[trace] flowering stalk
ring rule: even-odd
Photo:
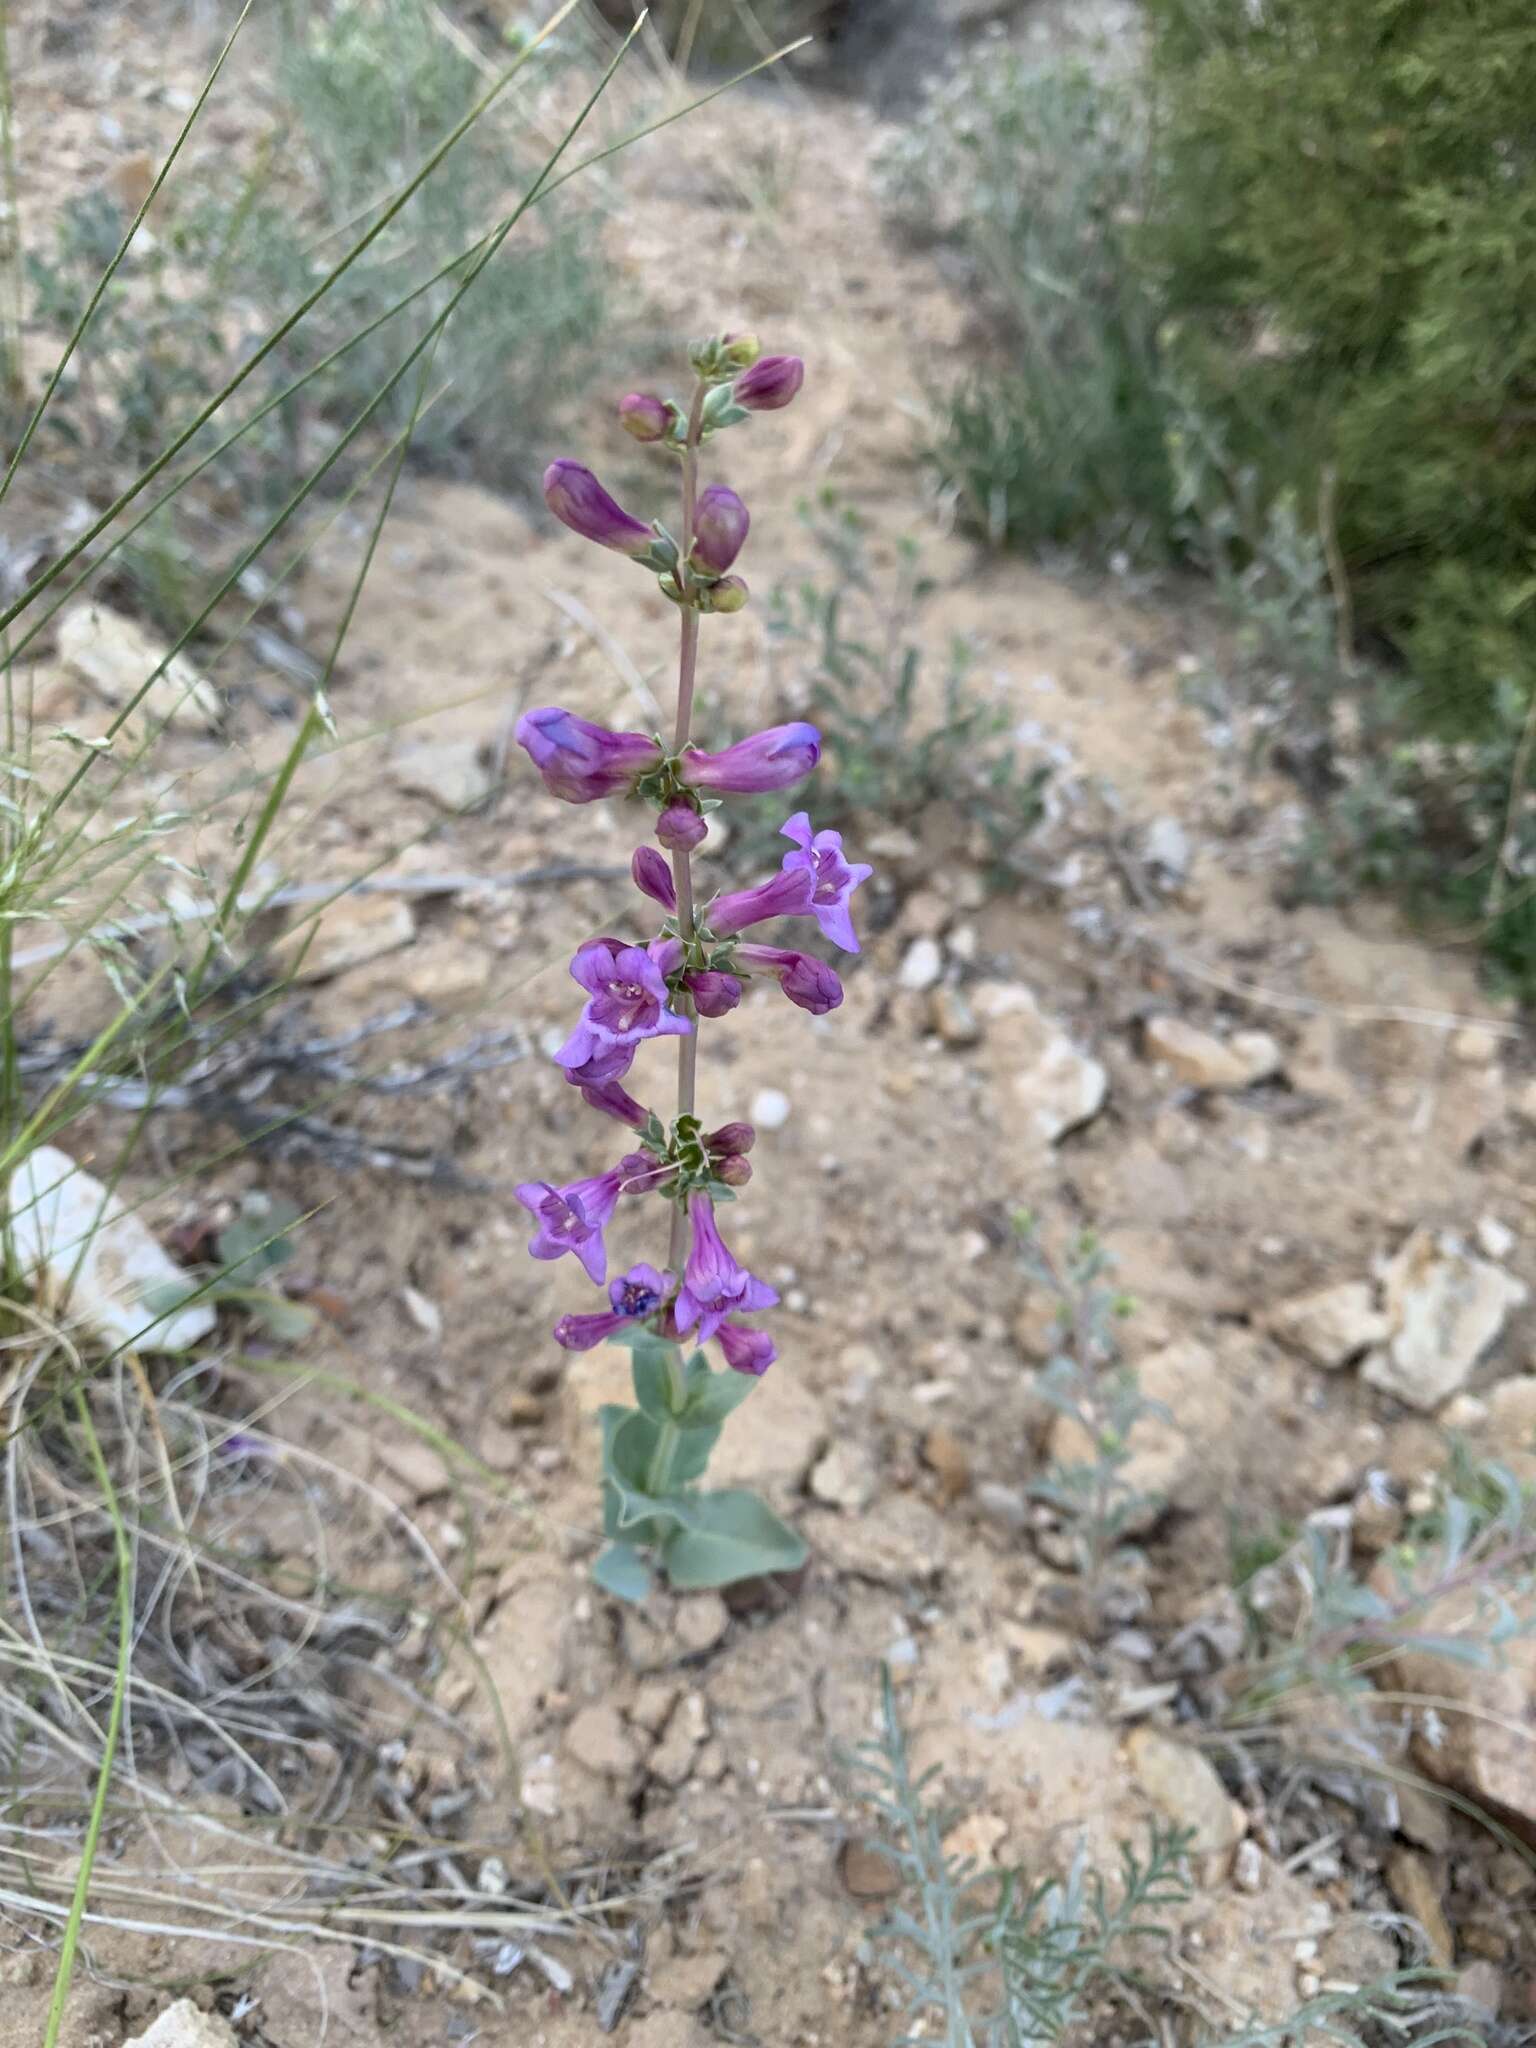
[[[726,335],[690,345],[695,384],[688,404],[632,391],[619,403],[619,425],[635,440],[676,458],[680,474],[680,536],[627,512],[583,466],[562,458],[545,472],[546,504],[566,526],[653,574],[679,614],[678,690],[672,734],[614,733],[552,705],[525,712],[516,733],[552,795],[575,804],[622,796],[654,805],[659,846],[637,847],[630,869],[639,894],[666,915],[649,941],[604,934],[579,947],[570,967],[586,998],[574,1028],[553,1056],[590,1107],[624,1126],[637,1146],[607,1172],[563,1184],[527,1180],[516,1193],[534,1221],[533,1257],[572,1260],[604,1294],[596,1310],[561,1316],[553,1334],[567,1351],[616,1340],[631,1347],[636,1407],[602,1409],[605,1548],[594,1570],[600,1585],[623,1598],[643,1598],[655,1563],[677,1588],[712,1586],[800,1564],[802,1541],[750,1493],[697,1489],[722,1423],[776,1359],[770,1333],[740,1319],[777,1306],[777,1292],[735,1259],[715,1212],[752,1178],[753,1127],[737,1120],[706,1134],[695,1111],[701,1024],[737,1010],[748,981],[761,978],[813,1015],[834,1010],[843,998],[837,974],[819,956],[742,937],[777,918],[804,918],[844,951],[858,951],[848,900],[871,870],[844,858],[839,834],[815,831],[803,810],[784,823],[791,846],[773,876],[698,904],[692,860],[722,795],[791,788],[815,768],[821,744],[813,726],[790,722],[709,753],[691,743],[702,618],[731,615],[747,602],[747,584],[731,571],[752,525],[746,504],[724,484],[699,485],[700,451],[716,433],[791,403],[804,377],[799,357],[763,357],[753,336]],[[624,1198],[653,1196],[672,1204],[665,1268],[642,1261],[610,1280],[606,1236]],[[677,1038],[676,1111],[666,1123],[625,1085],[642,1047],[660,1037]],[[724,1369],[712,1370],[703,1346],[718,1345]]]

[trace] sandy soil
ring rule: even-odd
[[[334,1031],[418,997],[432,1014],[403,1050],[455,1044],[493,1023],[524,1028],[530,1056],[437,1097],[347,1107],[378,1141],[431,1146],[477,1193],[246,1159],[219,1169],[214,1195],[256,1183],[323,1211],[303,1232],[303,1260],[346,1305],[314,1353],[435,1420],[507,1477],[505,1500],[480,1490],[470,1606],[532,1805],[558,1854],[675,1851],[701,1882],[646,1915],[646,1975],[619,2037],[643,2048],[702,2041],[884,2044],[897,2032],[862,1944],[872,1913],[838,1874],[849,1810],[840,1755],[872,1730],[878,1659],[894,1658],[908,1724],[990,1856],[1060,1863],[1081,1828],[1102,1849],[1157,1806],[1130,1732],[1169,1719],[1138,1634],[1160,1647],[1213,1596],[1234,1523],[1250,1531],[1353,1498],[1371,1468],[1410,1483],[1434,1463],[1443,1430],[1343,1372],[1322,1373],[1265,1332],[1271,1307],[1327,1283],[1362,1279],[1416,1227],[1508,1226],[1508,1270],[1536,1283],[1530,1052],[1462,955],[1427,948],[1378,907],[1282,910],[1271,885],[1293,791],[1243,767],[1181,695],[1182,668],[1214,644],[1198,602],[1060,581],[952,538],[914,482],[912,413],[966,344],[966,316],[928,259],[888,239],[870,182],[880,122],[854,100],[759,93],[711,110],[633,152],[611,258],[664,332],[747,325],[808,358],[803,400],[722,447],[721,470],[755,509],[747,575],[761,593],[809,562],[791,505],[826,484],[868,515],[877,557],[914,532],[937,585],[918,627],[933,657],[957,631],[979,643],[979,684],[1007,710],[1022,757],[1056,764],[1034,886],[989,894],[964,814],[934,814],[913,837],[870,818],[869,938],[840,1012],[818,1021],[763,995],[702,1039],[705,1116],[742,1116],[764,1088],[788,1097],[788,1120],[760,1141],[733,1243],[785,1293],[780,1362],[726,1438],[719,1465],[771,1492],[807,1535],[814,1562],[798,1593],[741,1615],[708,1598],[624,1616],[586,1585],[595,1532],[593,1408],[621,1388],[607,1354],[565,1363],[546,1333],[579,1298],[570,1270],[527,1261],[512,1184],[600,1168],[614,1147],[539,1050],[572,1015],[571,948],[636,916],[627,881],[413,895],[410,943],[304,991],[314,1028]],[[495,876],[554,859],[624,863],[637,834],[629,814],[550,801],[514,752],[487,808],[458,816],[402,784],[411,748],[470,739],[499,761],[518,707],[551,700],[618,724],[646,723],[645,705],[561,600],[572,596],[663,699],[675,621],[629,569],[552,530],[541,512],[459,481],[409,478],[333,691],[343,741],[302,775],[303,820],[281,852],[292,873]],[[1171,1513],[1152,1534],[1120,1639],[1076,1632],[1070,1579],[997,1506],[1039,1471],[1048,1419],[1035,1390],[1044,1313],[1012,1247],[1009,1213],[1026,1206],[1052,1242],[1091,1225],[1137,1305],[1124,1334],[1133,1361],[1193,1343]],[[1395,1958],[1361,1916],[1391,1905],[1380,1864],[1282,1871],[1251,1783],[1242,1824],[1264,1843],[1270,1883],[1249,1895],[1210,1860],[1170,1987],[1213,2013],[1294,1992],[1299,1939],[1333,1943],[1335,1976]],[[400,1989],[330,1957],[316,1985],[293,1967],[229,1962],[259,2001],[241,2038],[287,2048],[396,2039],[564,2045],[598,2038],[589,2003],[513,1978],[500,2011]],[[137,63],[110,9],[79,18],[114,61],[89,66],[61,47],[37,85],[68,177],[85,184],[165,134],[167,109],[123,94]],[[451,1551],[466,1509],[394,1434],[309,1398],[282,1426],[374,1479]],[[1278,1074],[1238,1093],[1194,1092],[1148,1054],[1143,1027],[1159,1014],[1278,1040]],[[1039,1136],[1031,1032],[994,992],[1022,987],[1109,1079],[1103,1110],[1054,1144]],[[706,630],[704,686],[742,729],[777,709],[796,674],[756,609]],[[1463,1963],[1483,1955],[1523,1983],[1522,1906],[1489,1888],[1495,1844],[1468,1831],[1437,1851],[1437,1881],[1460,1899]],[[951,1044],[900,970],[919,936],[943,944],[945,978],[983,1014],[979,1042]],[[609,473],[636,504],[653,476],[609,425],[607,388],[557,445]],[[346,597],[356,533],[325,542],[294,596],[316,646]],[[71,2039],[116,2042],[156,1997],[83,1983]],[[157,1943],[99,1952],[107,1977],[163,1980],[201,1968]],[[47,1983],[29,1956],[0,2005],[0,2042],[28,2041]],[[1153,821],[1177,820],[1192,850],[1188,875],[1165,888],[1145,857]],[[1536,1368],[1530,1312],[1514,1320],[1473,1386]],[[475,1837],[517,1858],[515,1799],[505,1787],[476,1813]],[[253,689],[237,709],[238,744],[260,761],[282,746]],[[638,1204],[616,1239],[620,1258],[655,1256],[660,1223]],[[454,1664],[439,1695],[488,1736],[484,1705]],[[174,742],[191,782],[225,772],[210,741]],[[1069,1675],[1080,1706],[1051,1721],[1033,1703]],[[209,1145],[193,1127],[167,1138],[172,1164]],[[612,392],[631,382],[624,334],[614,334]],[[405,1287],[436,1306],[438,1329],[412,1316]],[[664,1100],[662,1061],[637,1070]]]

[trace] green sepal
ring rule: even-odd
[[[592,1578],[599,1588],[614,1597],[633,1604],[642,1603],[651,1591],[652,1577],[649,1566],[634,1545],[624,1542],[613,1542],[605,1546],[593,1565]]]

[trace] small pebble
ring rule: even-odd
[[[937,941],[926,935],[913,940],[905,954],[898,973],[898,982],[903,989],[918,992],[930,989],[939,981],[943,967],[943,956]]]
[[[786,1124],[791,1113],[790,1099],[777,1089],[765,1088],[755,1092],[750,1105],[750,1120],[755,1126],[768,1131],[778,1130]]]

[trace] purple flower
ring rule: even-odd
[[[780,832],[795,842],[796,849],[783,857],[784,870],[809,870],[815,883],[812,910],[823,933],[842,949],[856,954],[861,949],[853,927],[849,905],[852,891],[874,872],[868,864],[850,864],[843,858],[841,833],[825,830],[813,836],[807,812],[799,812],[789,819]]]
[[[551,1261],[568,1252],[574,1253],[594,1283],[602,1284],[606,1273],[606,1252],[603,1233],[615,1210],[630,1161],[626,1160],[606,1174],[556,1188],[542,1181],[519,1184],[515,1190],[518,1201],[531,1213],[537,1226],[528,1248],[532,1258]]]
[[[634,1051],[633,1046],[611,1045],[577,1066],[566,1069],[566,1081],[584,1089],[590,1087],[599,1088],[624,1076],[633,1065]]]
[[[803,359],[793,355],[765,355],[733,382],[732,395],[735,403],[750,411],[781,409],[789,404],[800,390],[804,379]]]
[[[708,831],[707,822],[693,806],[679,798],[668,804],[661,812],[657,820],[656,835],[661,845],[670,850],[690,851],[704,840]]]
[[[617,1079],[609,1079],[599,1082],[578,1082],[583,1097],[589,1106],[627,1124],[636,1130],[645,1128],[650,1114],[626,1091]],[[575,1074],[567,1072],[567,1080],[575,1080]]]
[[[516,741],[526,749],[551,793],[571,803],[583,803],[630,790],[639,777],[656,766],[662,757],[657,743],[643,734],[614,732],[557,707],[538,707],[523,714],[515,729]]]
[[[776,1345],[767,1332],[726,1321],[721,1323],[717,1333],[729,1367],[733,1370],[761,1378],[777,1357]]]
[[[632,878],[639,889],[669,912],[676,912],[677,901],[673,879],[667,863],[653,848],[641,845],[633,854],[631,866]]]
[[[610,1311],[561,1317],[554,1330],[555,1341],[566,1349],[586,1351],[605,1340],[627,1323],[650,1316],[659,1309],[673,1286],[673,1276],[642,1262],[609,1284]]]
[[[837,1007],[843,1002],[843,990],[837,974],[827,963],[805,953],[750,943],[736,948],[735,963],[740,970],[773,974],[777,977],[784,994],[794,1003],[819,1016]]]
[[[693,788],[726,793],[756,793],[790,786],[814,770],[821,750],[818,729],[805,722],[793,722],[765,730],[714,754],[689,747],[682,756],[681,777]]]
[[[682,941],[674,936],[662,936],[650,942],[645,949],[650,959],[664,979],[670,979],[681,967],[685,952]]]
[[[749,889],[728,892],[715,898],[702,914],[710,932],[720,938],[729,937],[754,924],[780,916],[809,914],[813,907],[814,881],[807,869],[784,869],[768,881]]]
[[[576,1029],[554,1056],[557,1064],[570,1070],[586,1067],[596,1056],[658,1036],[687,1034],[693,1026],[667,1007],[668,992],[662,972],[645,950],[600,938],[580,947],[571,964],[572,975],[590,994]]]
[[[741,1000],[742,990],[740,981],[732,974],[711,970],[703,970],[684,977],[684,984],[700,1016],[715,1018],[723,1016],[735,1009]]]
[[[698,1342],[708,1342],[730,1313],[755,1311],[777,1305],[778,1294],[736,1262],[724,1244],[715,1225],[712,1200],[706,1195],[696,1194],[689,1198],[688,1208],[693,1227],[692,1243],[674,1313],[678,1330],[686,1331],[698,1324]]]
[[[670,423],[670,413],[665,403],[653,394],[631,393],[620,399],[617,409],[620,425],[636,440],[647,443],[664,439]]]
[[[730,569],[746,539],[750,524],[748,508],[739,496],[725,485],[708,486],[700,496],[696,507],[690,561],[711,574],[722,575]]]
[[[623,509],[589,469],[567,458],[553,462],[544,473],[543,490],[548,509],[563,523],[583,537],[609,549],[632,557],[646,555],[656,540],[655,532]]]

